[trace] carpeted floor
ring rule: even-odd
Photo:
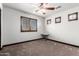
[[[39,40],[28,42],[15,45],[8,46],[4,47],[3,48],[0,52],[0,55],[11,56],[79,56],[79,48],[77,47],[75,47],[63,44],[56,42],[55,42],[48,40],[43,39]]]

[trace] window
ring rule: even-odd
[[[21,32],[37,32],[37,19],[28,18],[28,17],[21,16]]]

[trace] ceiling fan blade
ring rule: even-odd
[[[61,8],[61,6],[57,6],[59,7],[56,7],[56,9]]]
[[[39,7],[43,6],[43,2],[42,4],[41,2]]]
[[[48,4],[49,3],[40,3],[40,6],[38,7],[45,7],[43,6]]]
[[[46,8],[44,9],[50,10],[54,10],[56,8],[52,7],[48,7],[50,8]]]

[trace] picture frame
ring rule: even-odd
[[[28,18],[28,17],[21,16],[21,32],[37,32],[37,19]]]
[[[75,13],[68,14],[68,21],[71,21],[78,20],[78,12],[73,12]]]
[[[55,23],[61,23],[61,17],[56,17],[55,19]]]
[[[47,24],[51,24],[51,19],[48,19],[47,22]]]

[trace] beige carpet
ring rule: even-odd
[[[3,48],[0,52],[1,57],[2,55],[9,56],[74,56],[72,55],[77,56],[79,56],[79,48],[77,47],[75,47],[63,44],[55,42],[48,40],[43,39],[39,40],[28,42],[15,45],[7,46]]]

